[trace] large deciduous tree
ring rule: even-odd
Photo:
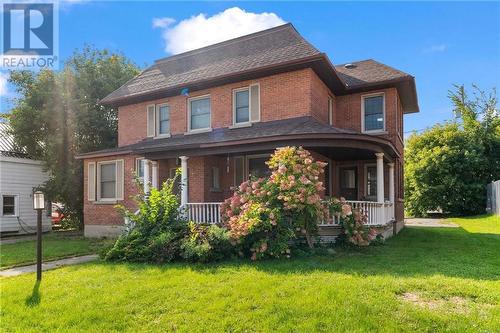
[[[68,60],[61,71],[55,72],[46,70],[36,73],[24,71],[11,71],[9,80],[15,87],[19,96],[14,101],[14,106],[9,116],[10,123],[16,144],[24,148],[31,157],[42,160],[49,174],[49,180],[44,184],[45,190],[50,199],[64,204],[66,216],[70,216],[72,220],[82,223],[82,189],[82,163],[74,159],[76,154],[115,146],[117,139],[117,109],[98,103],[101,99],[137,74],[139,70],[132,62],[122,55],[105,50],[99,50],[87,46],[83,50],[75,52]]]
[[[405,150],[405,199],[407,212],[415,216],[425,216],[427,212],[439,209],[446,213],[453,215],[470,215],[484,212],[486,187],[487,183],[500,178],[500,121],[495,89],[488,95],[474,86],[474,97],[469,97],[463,86],[456,86],[454,91],[450,91],[449,97],[453,104],[456,117],[454,121],[436,125],[420,134],[413,134],[408,138]]]

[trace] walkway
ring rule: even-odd
[[[412,227],[446,227],[455,228],[459,227],[458,225],[453,223],[447,222],[446,223],[444,219],[436,218],[406,218],[405,221],[405,226]]]
[[[86,256],[81,256],[52,261],[42,263],[42,270],[44,271],[58,268],[64,266],[79,264],[88,262],[96,260],[98,257],[98,255],[84,255]],[[0,271],[0,277],[9,277],[16,276],[24,274],[36,272],[36,264],[32,264],[34,265],[22,266],[13,268]]]

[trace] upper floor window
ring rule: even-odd
[[[250,120],[250,96],[248,87],[243,89],[235,90],[234,93],[234,123],[237,124],[248,123]]]
[[[193,131],[207,129],[211,129],[211,112],[210,97],[206,96],[207,97],[199,97],[188,100],[189,111],[189,131]]]
[[[165,135],[170,133],[170,115],[169,106],[167,105],[160,105],[158,106],[157,119],[157,135]]]
[[[382,94],[380,95],[363,96],[362,101],[362,112],[363,132],[370,132],[385,131],[385,104],[384,95]]]
[[[260,121],[260,87],[259,83],[254,83],[247,87],[237,89],[233,90],[233,126],[245,125],[254,122]]]

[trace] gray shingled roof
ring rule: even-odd
[[[409,77],[410,75],[401,71],[371,59],[366,60],[349,63],[352,67],[346,67],[346,64],[339,65],[335,65],[335,69],[340,78],[348,88],[355,88],[369,84],[373,84],[388,81]]]
[[[260,139],[268,137],[303,134],[356,134],[356,132],[349,130],[336,128],[320,122],[312,117],[307,116],[266,122],[254,123],[251,127],[233,128],[218,128],[210,132],[186,135],[182,134],[177,135],[167,138],[156,139],[148,138],[134,144],[113,149],[108,149],[79,155],[83,157],[90,155],[105,153],[122,152],[132,152],[141,153],[147,151],[159,150],[164,151],[195,147],[204,144],[219,143],[251,139]]]
[[[166,97],[167,92],[170,96],[180,94],[181,88],[189,87],[195,89],[201,85],[229,78],[240,79],[249,73],[254,73],[293,67],[310,65],[335,94],[344,95],[357,90],[368,89],[372,86],[385,84],[398,87],[406,113],[419,111],[414,78],[410,75],[371,59],[362,61],[354,62],[354,68],[347,68],[343,65],[332,66],[327,56],[319,51],[302,37],[290,23],[280,26],[177,55],[161,59],[103,99],[101,103],[121,105],[160,96]]]
[[[25,149],[20,148],[15,145],[14,137],[10,133],[9,135],[10,125],[5,122],[0,122],[0,155],[4,156],[17,157],[26,157],[26,153]]]
[[[216,44],[159,60],[137,76],[103,99],[103,104],[117,99],[150,93],[154,91],[172,88],[202,80],[212,79],[223,76],[297,60],[320,54],[320,52],[304,39],[290,23],[280,26]]]

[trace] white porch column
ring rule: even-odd
[[[380,217],[381,221],[380,222],[384,224],[387,222],[385,215],[384,198],[384,177],[383,162],[383,158],[384,154],[382,153],[376,153],[377,163],[376,161],[377,177],[377,202],[382,204],[380,208]]]
[[[156,161],[152,161],[152,182],[151,180],[152,186],[153,188],[158,189],[158,162]]]
[[[388,163],[389,171],[389,200],[392,204],[391,212],[392,216],[390,217],[393,219],[395,218],[394,214],[395,210],[395,188],[394,167],[394,163]]]
[[[188,202],[188,168],[187,161],[189,157],[185,156],[180,156],[181,162],[181,207],[185,207]]]
[[[377,177],[377,202],[382,203],[385,201],[384,198],[384,177],[383,162],[383,158],[384,154],[382,153],[376,153],[377,163],[376,161]]]
[[[144,193],[147,194],[150,192],[150,185],[151,181],[150,176],[150,160],[145,159],[144,161],[144,165],[143,178]]]

